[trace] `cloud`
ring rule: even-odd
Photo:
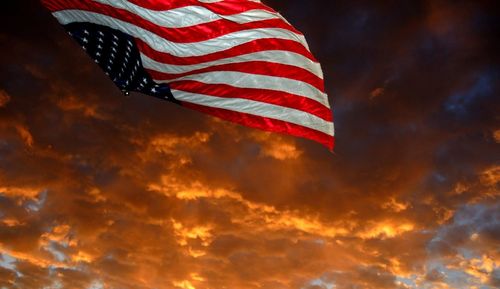
[[[20,125],[16,125],[16,128],[21,138],[27,147],[32,147],[34,142],[33,137],[29,130],[24,126]]]
[[[0,108],[4,107],[5,106],[9,103],[11,99],[10,95],[5,92],[4,90],[0,90]]]
[[[264,156],[273,158],[277,160],[283,161],[290,160],[295,160],[299,158],[303,152],[293,143],[283,137],[269,133],[263,132],[256,132],[252,134],[252,138],[257,142],[261,144],[261,155]]]
[[[383,95],[385,91],[384,88],[380,87],[375,89],[370,93],[370,99],[373,99],[379,97]]]
[[[0,35],[3,40],[0,82],[0,286],[26,288],[140,288],[194,289],[217,288],[327,289],[338,288],[498,288],[499,201],[498,192],[499,169],[495,159],[498,149],[496,83],[498,72],[491,59],[497,50],[492,49],[491,17],[488,4],[423,1],[396,3],[314,1],[306,5],[301,1],[268,1],[303,31],[324,68],[328,93],[333,99],[337,131],[337,147],[334,155],[309,141],[262,132],[208,117],[151,97],[135,94],[125,98],[56,23],[37,1],[6,3],[8,13],[0,18],[7,30]]]
[[[493,134],[494,138],[497,143],[500,143],[500,130],[496,130]]]
[[[87,103],[75,97],[70,95],[70,96],[63,98],[59,99],[57,102],[58,107],[65,111],[70,112],[74,111],[82,113],[85,117],[91,117],[101,119],[105,118],[97,111],[98,109],[91,103]]]
[[[494,233],[499,231],[498,203],[494,205],[468,205],[459,210],[455,215],[452,223],[440,229],[436,235],[429,243],[429,249],[435,259],[433,262],[441,263],[450,276],[459,272],[463,272],[464,278],[468,278],[471,285],[489,284],[494,278],[495,271],[498,267],[498,253],[496,248],[498,243],[499,238],[498,234]],[[446,277],[442,282],[453,282],[450,277]]]

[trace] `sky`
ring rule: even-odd
[[[0,1],[0,288],[233,289],[355,289],[464,288],[487,289],[500,288],[500,157],[499,42],[493,28],[498,19],[494,12],[494,1],[351,1],[311,0],[265,1],[305,34],[315,56],[322,63],[326,85],[335,118],[336,144],[334,153],[309,140],[268,133],[226,122],[136,92],[125,97],[36,0]]]

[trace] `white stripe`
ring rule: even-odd
[[[149,31],[127,22],[105,15],[93,12],[78,10],[63,10],[52,13],[63,26],[73,22],[88,22],[113,28],[124,32],[142,40],[154,49],[161,52],[165,52],[179,57],[200,56],[229,49],[236,46],[258,39],[265,38],[282,39],[295,41],[307,48],[305,39],[302,35],[296,34],[287,30],[276,28],[254,29],[234,32],[215,38],[204,41],[192,43],[178,43],[167,40]]]
[[[193,65],[177,65],[167,64],[153,60],[146,55],[141,53],[141,57],[143,65],[145,68],[172,74],[187,73],[199,69],[225,64],[244,63],[250,61],[263,61],[273,63],[289,65],[304,69],[314,74],[320,78],[323,78],[323,73],[319,64],[299,54],[287,51],[278,51],[263,51],[241,55]]]
[[[186,92],[179,90],[172,90],[174,97],[178,100],[215,108],[225,109],[242,113],[246,113],[258,116],[270,118],[291,123],[319,131],[332,136],[334,135],[334,127],[332,122],[326,121],[318,117],[302,111],[298,110],[251,100],[236,98],[224,98]]]
[[[289,93],[309,98],[318,102],[329,108],[330,108],[327,95],[309,84],[296,80],[291,80],[286,78],[280,77],[260,75],[240,72],[224,71],[214,71],[190,75],[167,81],[155,80],[157,82],[163,82],[167,83],[184,80],[193,80],[208,84],[224,84],[241,88],[267,89]]]
[[[141,17],[146,20],[161,26],[169,28],[180,28],[203,24],[218,20],[225,19],[241,24],[262,20],[275,19],[281,19],[279,14],[264,10],[250,10],[239,14],[231,15],[219,15],[202,6],[189,6],[163,11],[150,10],[126,1],[94,0],[94,1],[120,9],[124,9]]]

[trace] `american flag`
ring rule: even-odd
[[[323,74],[320,65],[311,53],[304,35],[287,22],[280,14],[257,0],[48,0],[41,1],[72,36],[115,83],[123,92],[137,91],[174,102],[188,108],[251,127],[288,134],[313,140],[333,149],[334,143],[334,128],[330,106],[324,90]]]

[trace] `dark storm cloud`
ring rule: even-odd
[[[499,157],[498,45],[493,34],[493,1],[353,1],[291,1],[264,1],[281,12],[306,35],[312,49],[324,68],[328,92],[334,105],[337,135],[336,151],[333,155],[312,142],[258,131],[219,121],[143,95],[123,96],[37,1],[3,1],[0,37],[0,211],[0,286],[35,288],[46,286],[76,288],[329,288],[473,288],[494,288],[498,282],[499,255],[498,184],[500,177]]]

